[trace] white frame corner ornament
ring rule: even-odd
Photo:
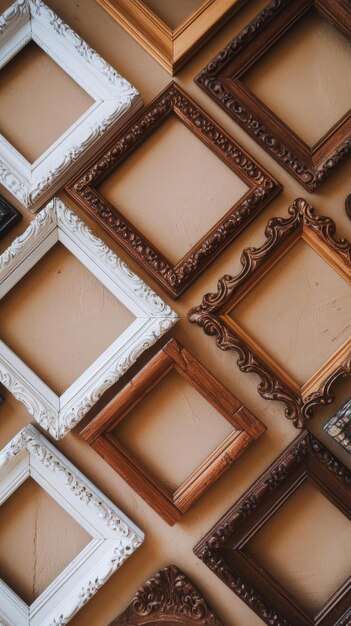
[[[67,180],[90,154],[90,149],[101,139],[107,140],[113,131],[143,105],[139,92],[125,79],[119,74],[47,6],[40,0],[17,0],[0,17],[0,69],[4,67],[31,39],[46,53],[83,89],[95,100],[88,110],[37,159],[32,164],[0,133],[0,182],[23,206],[35,210],[52,196],[56,189]]]
[[[23,234],[16,239],[0,257],[0,299],[4,297],[38,262],[58,241],[65,246],[136,318],[116,339],[60,397],[54,392],[0,339],[0,381],[13,395],[16,399],[22,402],[40,425],[56,439],[60,439],[76,425],[98,400],[104,392],[122,376],[145,350],[151,346],[171,328],[180,319],[171,307],[140,278],[100,239],[94,236],[90,229],[59,198],[54,198],[32,221]]]
[[[0,626],[64,626],[81,609],[110,577],[142,543],[144,539],[144,533],[132,522],[96,487],[30,424],[19,432],[0,453],[0,506],[30,477],[36,481],[91,536],[91,540],[71,562],[39,596],[31,605],[27,605],[4,581],[0,579]]]

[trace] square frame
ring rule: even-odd
[[[0,579],[0,619],[2,626],[51,626],[55,624],[67,624],[109,578],[142,543],[144,538],[143,532],[33,427],[29,425],[19,432],[0,453],[0,506],[30,477],[37,483],[82,527],[91,535],[92,539],[61,573],[55,578],[33,603],[29,606]]]
[[[173,525],[246,449],[266,431],[265,426],[196,359],[189,351],[178,343],[175,339],[171,339],[92,421],[80,434],[126,481],[168,524]],[[177,489],[171,491],[112,434],[115,426],[127,416],[129,412],[169,374],[174,369],[183,379],[189,383],[235,428],[208,457]]]
[[[141,0],[96,0],[99,5],[119,24],[169,73],[173,75],[197,52],[216,31],[248,2],[248,0],[204,0],[200,6],[184,21],[176,29],[172,29],[154,12]]]
[[[341,445],[351,454],[351,398],[344,405],[324,426],[325,431],[336,441]]]
[[[302,240],[310,247],[351,285],[351,243],[345,239],[338,240],[334,237],[336,229],[335,223],[328,217],[316,215],[313,207],[300,197],[289,208],[289,217],[285,218],[280,217],[272,218],[268,223],[265,230],[266,241],[258,248],[248,248],[243,251],[241,258],[242,270],[235,276],[225,275],[218,282],[218,292],[205,295],[200,305],[191,309],[187,315],[190,322],[199,324],[207,335],[215,335],[217,346],[223,350],[235,350],[239,356],[237,363],[241,372],[257,374],[262,379],[257,389],[262,397],[269,400],[277,400],[286,404],[285,415],[298,428],[304,427],[305,421],[313,417],[313,406],[330,404],[335,398],[332,388],[338,378],[351,376],[351,336],[304,385],[301,386],[228,314],[279,261],[297,241]]]
[[[214,100],[273,158],[308,191],[313,193],[351,151],[351,109],[336,123],[310,148],[287,124],[267,106],[241,81],[241,77],[312,7],[347,37],[351,38],[351,18],[348,0],[272,0],[243,30],[218,53],[196,78],[195,82]]]
[[[94,102],[88,110],[55,141],[35,162],[31,163],[0,133],[0,182],[26,208],[35,209],[47,200],[77,167],[93,146],[101,139],[107,140],[113,130],[127,120],[143,104],[138,91],[123,78],[47,6],[40,0],[18,0],[0,16],[0,70],[29,42],[33,41],[47,54],[84,90],[91,96]]]
[[[130,124],[117,134],[107,148],[91,161],[66,188],[67,193],[107,231],[141,266],[172,298],[177,298],[204,270],[242,231],[258,214],[282,189],[281,185],[210,118],[178,85],[172,82],[138,115],[134,117]],[[97,190],[97,186],[171,116],[175,115],[178,120],[234,172],[247,185],[248,190],[223,216],[175,265],[163,254],[125,218],[118,208],[107,201]]]
[[[0,240],[22,219],[21,213],[10,204],[0,195]]]
[[[69,387],[60,397],[54,393],[4,342],[0,341],[0,381],[27,409],[44,429],[57,439],[61,438],[74,427],[99,399],[103,393],[123,375],[144,351],[152,345],[175,324],[178,318],[175,312],[118,257],[60,200],[55,198],[36,216],[27,229],[0,257],[0,299],[6,295],[58,241],[63,245],[120,301],[132,312],[136,319],[117,338]]]
[[[312,618],[302,605],[271,575],[245,551],[245,546],[263,526],[295,492],[305,481],[309,482],[349,519],[351,518],[351,472],[311,433],[303,431],[256,481],[194,548],[195,554],[268,625],[287,626],[348,626],[351,615],[350,597],[351,589],[351,578],[350,576]]]

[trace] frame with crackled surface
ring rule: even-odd
[[[196,83],[220,106],[272,157],[309,192],[314,192],[351,151],[351,109],[312,146],[308,145],[279,117],[245,85],[242,79],[246,72],[275,44],[279,49],[279,41],[290,28],[294,26],[312,7],[330,22],[338,30],[350,40],[351,34],[351,16],[349,0],[272,0],[238,35],[227,44],[196,77]]]
[[[249,542],[256,534],[294,494],[303,483],[307,482],[313,486],[350,520],[351,516],[351,472],[311,433],[303,431],[255,482],[194,548],[195,554],[269,626],[349,626],[351,618],[350,596],[351,592],[351,576],[345,581],[314,615],[310,614],[293,595],[283,588],[279,581],[266,571],[263,563],[259,563],[245,548]]]
[[[282,186],[252,157],[248,154],[220,127],[173,81],[138,115],[122,131],[118,132],[106,149],[90,162],[66,188],[67,193],[105,229],[142,267],[168,293],[174,298],[178,297],[204,270],[242,231],[275,196],[282,190]],[[170,116],[174,116],[234,172],[249,188],[244,194],[223,216],[175,265],[151,243],[135,226],[124,217],[117,206],[111,204],[99,193],[98,186],[109,174],[157,130]]]
[[[90,155],[91,150],[100,140],[107,140],[114,129],[124,123],[141,105],[141,99],[138,91],[121,76],[47,6],[40,0],[18,0],[0,16],[0,70],[32,40],[59,65],[94,101],[88,110],[72,125],[39,157],[32,164],[0,133],[0,183],[24,206],[34,210],[48,200],[58,188],[86,157]]]
[[[218,282],[218,292],[205,295],[200,305],[190,310],[188,314],[188,320],[201,326],[206,334],[214,336],[218,347],[223,350],[233,350],[239,354],[237,363],[242,373],[256,373],[261,380],[257,390],[264,399],[281,401],[286,404],[285,415],[298,428],[303,427],[306,421],[313,416],[313,408],[318,405],[330,404],[334,399],[333,385],[338,379],[351,375],[351,336],[303,386],[299,385],[295,379],[235,321],[235,307],[279,261],[297,241],[303,240],[351,286],[351,245],[349,241],[335,238],[336,225],[331,218],[317,215],[312,207],[303,199],[299,198],[289,207],[289,218],[277,217],[270,220],[265,228],[266,242],[258,248],[246,248],[241,255],[242,271],[235,276],[225,275]]]
[[[91,536],[91,540],[71,562],[39,596],[31,605],[27,605],[4,581],[0,579],[0,622],[2,626],[64,626],[81,609],[110,577],[143,542],[144,534],[135,524],[37,431],[33,426],[29,425],[19,432],[0,453],[0,506],[30,477],[36,482]]]
[[[0,257],[0,300],[8,293],[58,241],[63,245],[125,306],[131,311],[136,318],[116,339],[60,397],[56,394],[2,341],[0,341],[0,382],[22,403],[41,426],[58,440],[73,428],[98,400],[104,392],[122,376],[144,351],[152,345],[175,324],[178,318],[175,312],[116,255],[60,200],[55,198],[36,216],[27,229]]]
[[[333,417],[329,419],[324,428],[328,434],[351,454],[351,398],[345,404]]]
[[[126,481],[168,524],[172,525],[183,516],[204,492],[258,439],[263,435],[267,428],[230,392],[185,348],[172,338],[89,424],[80,434]],[[140,461],[119,439],[115,431],[116,427],[134,408],[139,403],[171,373],[175,372],[188,383],[214,407],[232,427],[232,431],[225,438],[209,455],[175,490],[171,490]]]

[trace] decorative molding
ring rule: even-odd
[[[99,5],[121,26],[168,72],[173,75],[196,53],[217,30],[246,4],[249,0],[206,0],[184,21],[177,28],[173,29],[141,0],[96,0]]]
[[[89,424],[80,434],[83,439],[89,443],[168,524],[173,525],[194,503],[238,458],[254,441],[265,433],[265,426],[231,393],[185,348],[178,343],[175,339],[171,339]],[[184,481],[179,487],[172,491],[124,446],[114,431],[116,427],[157,385],[173,371],[185,380],[213,406],[232,426],[232,431]]]
[[[223,350],[235,350],[239,356],[237,363],[241,372],[257,374],[261,380],[257,390],[264,399],[281,401],[286,404],[285,415],[299,429],[312,417],[314,406],[330,404],[334,399],[333,385],[339,378],[351,375],[351,337],[302,387],[253,340],[243,332],[238,323],[228,313],[233,310],[243,293],[247,295],[257,283],[290,248],[295,241],[302,239],[350,283],[351,277],[351,245],[349,241],[335,238],[336,226],[331,218],[317,215],[312,207],[302,198],[296,199],[289,209],[289,218],[278,217],[270,220],[265,230],[266,242],[258,248],[251,247],[244,250],[241,257],[242,270],[235,276],[225,275],[218,282],[217,292],[205,295],[200,305],[190,310],[187,316],[190,322],[199,324],[207,335],[215,336],[218,347]]]
[[[29,425],[21,431],[12,440],[0,453],[0,504],[7,500],[29,476],[33,479],[93,537],[89,543],[40,595],[29,607],[0,579],[0,623],[9,626],[62,626],[68,623],[110,577],[143,542],[144,534],[119,509],[33,427]]]
[[[351,34],[351,20],[348,0],[336,0],[332,3],[328,0],[272,0],[241,32],[224,47],[200,73],[195,79],[197,84],[214,100],[274,159],[309,192],[314,192],[332,172],[351,152],[351,111],[347,112],[314,146],[310,147],[256,96],[251,91],[241,79],[246,72],[274,45],[279,46],[279,39],[302,18],[312,7],[331,22],[335,28],[350,38]]]
[[[158,572],[140,587],[123,613],[109,625],[112,626],[153,626],[160,624],[167,626],[174,626],[175,622],[179,626],[222,626],[220,622],[201,594],[186,575],[173,564]]]
[[[280,582],[266,572],[262,563],[258,563],[245,549],[248,543],[262,527],[296,491],[306,480],[317,489],[349,519],[351,512],[351,473],[316,437],[304,430],[256,481],[240,499],[206,535],[194,549],[196,555],[237,595],[269,626],[316,626],[346,626],[350,623],[351,611],[349,599],[351,591],[351,579],[347,580],[320,609],[317,615],[312,616],[296,599],[281,586]]]
[[[333,439],[339,443],[351,454],[351,398],[326,424],[324,428]]]
[[[0,134],[0,182],[27,208],[35,209],[46,200],[77,168],[91,154],[91,150],[101,138],[107,140],[116,127],[122,125],[142,104],[138,91],[121,76],[47,6],[40,0],[18,0],[0,16],[0,67],[4,67],[31,39],[58,64],[94,101],[91,107],[56,141],[33,163],[30,163]]]
[[[346,199],[345,202],[345,208],[347,215],[351,221],[351,194],[349,194]]]
[[[54,199],[34,218],[25,232],[15,240],[0,258],[0,298],[4,297],[58,241],[63,245],[132,312],[136,319],[70,387],[59,397],[0,340],[0,381],[27,409],[44,429],[57,439],[62,437],[77,424],[107,389],[121,377],[145,350],[151,346],[177,322],[179,316],[118,257],[59,199]]]
[[[232,242],[255,217],[282,189],[281,185],[210,118],[175,83],[170,83],[165,90],[132,121],[130,125],[117,134],[109,146],[83,171],[66,188],[67,193],[105,229],[172,297],[177,298],[222,251],[228,244]],[[175,266],[141,233],[126,219],[118,209],[102,197],[97,188],[102,179],[140,146],[171,115],[175,115],[188,129],[223,161],[247,185],[248,190],[223,217]]]
[[[6,235],[22,218],[22,214],[18,211],[11,205],[0,195],[0,239]]]

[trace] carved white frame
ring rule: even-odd
[[[79,611],[108,579],[143,542],[144,534],[135,524],[37,431],[33,426],[29,425],[19,432],[0,453],[0,506],[10,497],[27,478],[31,477],[68,513],[89,533],[92,539],[72,561],[40,595],[31,605],[27,605],[4,581],[0,579],[0,626],[63,626]]]
[[[94,103],[81,117],[32,164],[12,145],[0,133],[0,181],[26,208],[33,208],[49,199],[59,186],[74,173],[71,166],[82,165],[82,156],[101,138],[107,139],[117,126],[123,123],[143,104],[138,91],[121,76],[47,6],[40,0],[18,0],[0,16],[0,70],[32,39],[41,48],[81,87],[93,98]]]
[[[115,254],[58,198],[54,198],[33,220],[23,234],[13,241],[11,245],[0,257],[0,299],[4,297],[58,241],[62,244],[120,301],[129,309],[136,318],[75,382],[58,397],[4,342],[0,340],[0,381],[27,409],[44,429],[58,440],[76,425],[106,390],[122,376],[144,351],[152,345],[178,321],[178,315]]]

